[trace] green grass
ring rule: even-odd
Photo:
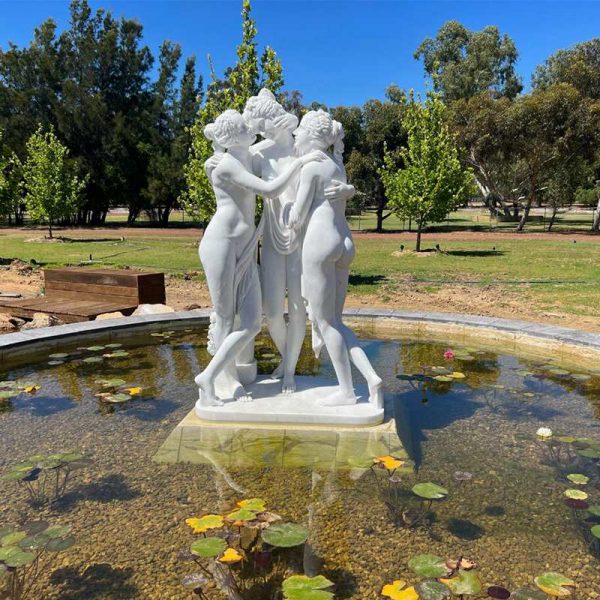
[[[500,299],[504,289],[520,294],[526,310],[528,303],[537,308],[558,308],[576,314],[600,315],[600,243],[591,241],[574,244],[569,237],[557,236],[554,240],[502,239],[481,241],[437,240],[434,233],[425,238],[424,247],[431,249],[439,242],[443,251],[417,254],[407,249],[399,257],[392,254],[399,249],[400,242],[383,235],[375,239],[356,238],[357,254],[351,271],[350,290],[353,294],[402,293],[403,281],[422,285],[424,292],[432,294],[458,282],[471,286],[494,285]],[[148,230],[147,235],[119,241],[81,241],[66,243],[38,243],[26,241],[33,233],[0,235],[0,256],[4,261],[17,258],[44,266],[76,265],[92,258],[97,266],[130,267],[159,270],[174,274],[202,270],[197,253],[197,241],[192,237],[159,237]],[[477,306],[465,306],[465,313],[477,310]],[[410,249],[412,243],[403,242]]]

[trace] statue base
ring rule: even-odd
[[[202,406],[200,399],[196,404],[195,411],[197,416],[203,420],[233,423],[296,423],[320,425],[364,426],[378,425],[384,421],[384,410],[368,402],[368,390],[366,385],[356,385],[355,390],[358,400],[355,405],[333,406],[321,406],[318,401],[332,395],[338,389],[337,382],[322,377],[296,376],[296,391],[290,395],[281,393],[282,381],[263,376],[252,384],[245,387],[253,399],[250,403],[233,400],[225,401],[224,406]]]

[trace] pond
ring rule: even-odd
[[[383,433],[371,444],[335,433],[333,444],[320,433],[301,432],[283,442],[287,456],[306,457],[309,447],[323,448],[333,460],[281,460],[280,443],[269,434],[236,430],[204,437],[201,446],[167,456],[164,445],[198,398],[193,376],[207,363],[206,331],[189,329],[134,337],[122,345],[69,347],[28,366],[3,373],[1,387],[0,521],[1,535],[35,535],[49,526],[69,526],[52,530],[56,547],[43,553],[47,562],[25,583],[27,597],[64,600],[141,598],[161,600],[199,597],[180,583],[185,575],[199,571],[189,555],[190,545],[204,534],[195,533],[185,519],[234,510],[242,499],[261,498],[269,510],[308,529],[308,542],[287,552],[257,552],[232,569],[242,599],[269,600],[289,573],[322,574],[335,584],[335,599],[378,598],[383,585],[402,578],[412,586],[422,578],[407,563],[416,555],[431,554],[454,561],[464,556],[476,562],[484,598],[488,586],[535,588],[534,578],[551,570],[575,580],[578,598],[596,598],[600,589],[600,541],[590,531],[600,520],[600,372],[576,372],[554,362],[544,363],[472,347],[397,339],[363,339],[364,347],[386,384],[386,411],[396,419],[396,431]],[[315,361],[306,345],[299,369],[302,374],[333,375],[329,360]],[[279,361],[266,334],[257,341],[260,371],[267,374]],[[441,485],[440,497],[429,500],[411,490],[418,483]],[[209,578],[201,583],[206,599],[229,597]],[[340,460],[342,444],[353,449]],[[391,457],[374,462],[383,453]]]

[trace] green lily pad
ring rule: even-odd
[[[120,348],[124,345],[120,343],[110,343],[105,346],[105,348],[113,349]]]
[[[590,447],[579,451],[578,450],[578,454],[583,457],[593,459],[600,459],[600,449]]]
[[[420,483],[413,486],[412,491],[418,496],[427,499],[439,499],[443,498],[448,494],[448,490],[436,484],[429,482],[425,483]]]
[[[577,489],[567,489],[564,493],[566,497],[571,499],[578,500],[585,500],[589,497],[587,493]]]
[[[582,474],[570,474],[566,476],[570,481],[578,485],[584,485],[588,483],[590,478]]]
[[[443,579],[442,582],[448,586],[454,595],[460,596],[461,595],[474,595],[480,593],[482,588],[481,582],[476,572],[472,571],[459,571],[457,575],[449,579]]]
[[[520,588],[511,594],[510,600],[547,600],[547,596],[541,591],[527,588]]]
[[[19,481],[23,479],[29,475],[30,469],[29,471],[13,470],[7,473],[2,475],[1,479],[5,481]]]
[[[547,572],[535,578],[534,583],[545,593],[554,597],[566,597],[571,595],[575,583],[570,579],[559,573],[553,572]]]
[[[451,591],[446,585],[434,580],[425,580],[415,585],[415,590],[418,594],[420,600],[444,600],[451,596]]]
[[[251,521],[256,519],[257,514],[257,510],[252,510],[248,508],[241,508],[228,514],[227,518],[234,521]]]
[[[573,436],[561,436],[557,438],[560,441],[564,443],[570,444],[576,441],[578,439]]]
[[[93,346],[87,347],[86,350],[94,352],[103,350],[105,347],[106,346],[95,345]]]
[[[102,354],[104,358],[123,358],[129,356],[129,352],[123,351],[117,351],[115,352]]]
[[[119,387],[125,385],[126,385],[126,381],[122,379],[116,378],[112,379],[104,379],[96,380],[95,384],[96,383],[106,388],[113,387]]]
[[[224,539],[215,537],[206,537],[195,541],[191,544],[190,549],[191,553],[197,556],[208,558],[215,557],[222,553],[226,549],[227,545],[226,541]]]
[[[241,508],[246,509],[251,511],[262,512],[266,511],[266,505],[264,500],[260,498],[252,498],[246,500],[240,501],[238,504]]]
[[[118,393],[102,398],[102,400],[103,400],[110,403],[123,403],[128,401],[131,400],[131,396],[130,396],[126,394]]]
[[[371,456],[364,456],[362,457],[349,457],[347,460],[347,464],[352,467],[360,469],[366,469],[370,468],[373,464],[373,460]]]
[[[434,380],[440,382],[451,382],[455,380],[451,377],[447,375],[437,375],[433,377]]]
[[[45,530],[44,534],[51,539],[55,539],[64,537],[71,531],[71,527],[67,525],[55,525],[50,527]]]
[[[293,523],[276,523],[261,531],[262,540],[272,546],[288,548],[304,544],[308,538],[308,531],[304,526]]]
[[[95,356],[93,357],[88,357],[84,359],[83,360],[84,363],[88,364],[92,364],[99,363],[103,361],[103,358],[101,357]]]
[[[65,361],[61,360],[51,360],[47,362],[47,365],[52,366],[58,366],[64,364]]]
[[[325,590],[333,586],[333,582],[322,576],[308,577],[304,575],[294,575],[284,580],[282,586],[285,600],[328,600],[333,599],[334,594]]]
[[[553,375],[558,376],[564,376],[572,374],[568,371],[564,369],[558,368],[552,368],[547,370],[549,371],[548,372]]]
[[[600,505],[591,505],[593,506],[589,506],[587,510],[593,516],[595,516],[600,517]]]
[[[33,553],[21,551],[19,548],[19,551],[12,554],[3,561],[7,567],[17,568],[31,564],[35,560],[37,555]]]
[[[48,358],[57,360],[61,360],[66,358],[70,355],[67,353],[55,353],[48,355]]]
[[[68,536],[63,538],[51,539],[46,546],[47,550],[54,552],[59,552],[64,551],[73,546],[77,542],[73,536]]]
[[[20,392],[15,390],[4,390],[0,391],[0,400],[9,399],[17,396],[20,395]]]
[[[591,534],[596,538],[600,539],[600,524],[598,524],[591,528]]]
[[[417,575],[421,577],[432,578],[436,578],[443,577],[449,574],[450,571],[442,558],[432,554],[422,554],[412,557],[408,562],[408,567]]]
[[[574,373],[576,374],[572,374],[572,378],[577,381],[583,382],[587,381],[591,379],[591,376],[587,374],[579,373]]]
[[[17,544],[27,536],[26,532],[21,531],[18,531],[7,534],[0,539],[0,544],[2,547],[13,546]]]

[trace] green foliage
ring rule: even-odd
[[[179,200],[189,214],[203,222],[208,221],[216,209],[214,193],[204,169],[204,163],[213,153],[212,144],[204,137],[204,128],[226,109],[242,111],[248,98],[257,94],[261,86],[266,86],[276,95],[280,94],[283,83],[283,72],[281,64],[272,48],[266,46],[259,63],[256,43],[257,28],[251,16],[250,0],[243,0],[242,15],[242,40],[237,49],[237,62],[235,66],[227,70],[223,80],[217,78],[211,63],[211,81],[208,86],[206,99],[189,131],[191,139],[189,158],[184,168],[185,188],[181,194]]]
[[[81,193],[87,183],[87,176],[82,179],[77,176],[69,157],[68,149],[59,141],[53,131],[44,132],[41,125],[27,143],[28,156],[23,168],[23,188],[25,192],[24,198],[29,214],[33,220],[47,222],[50,236],[52,238],[52,224],[62,218],[67,218],[75,212],[81,203]]]
[[[559,50],[553,54],[541,65],[537,67],[532,79],[534,88],[539,89],[546,89],[558,83],[567,83],[575,87],[582,96],[600,100],[600,37],[575,45],[571,48]]]
[[[446,101],[468,98],[483,92],[491,91],[497,94],[512,98],[518,95],[522,89],[522,84],[514,68],[518,55],[514,42],[507,34],[501,35],[497,27],[489,26],[480,31],[471,31],[456,21],[448,21],[440,29],[434,39],[426,38],[417,49],[414,55],[416,59],[423,59],[425,71],[433,78],[435,86],[441,91]]]
[[[391,208],[402,218],[413,219],[417,224],[417,251],[420,251],[420,233],[427,222],[443,220],[449,213],[468,200],[473,191],[473,180],[471,171],[460,163],[454,138],[450,133],[445,121],[445,108],[438,93],[428,92],[425,102],[416,101],[412,98],[406,114],[405,125],[408,131],[408,147],[401,148],[398,154],[400,159],[404,164],[404,168],[399,168],[398,155],[389,151],[385,153],[384,166],[380,171]]]

